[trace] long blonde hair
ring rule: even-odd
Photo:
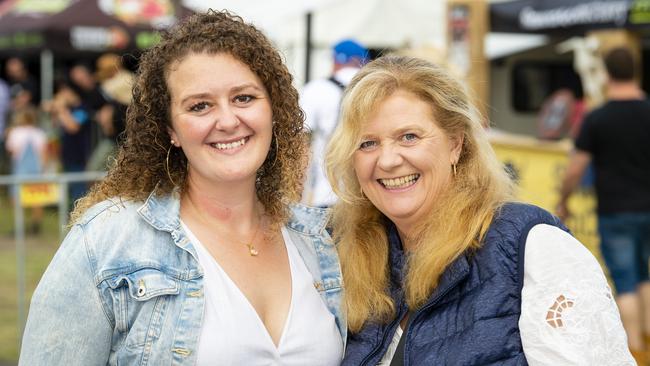
[[[353,155],[359,144],[361,127],[379,104],[398,90],[410,92],[430,104],[436,121],[449,137],[463,135],[463,143],[456,174],[446,189],[436,201],[436,207],[419,229],[417,244],[408,259],[405,294],[409,307],[414,310],[424,303],[438,284],[439,278],[449,264],[465,252],[479,248],[496,210],[513,196],[513,185],[503,166],[497,159],[488,141],[478,113],[470,101],[463,85],[441,67],[420,59],[403,56],[384,56],[365,66],[349,85],[342,101],[341,120],[329,143],[326,156],[328,178],[340,201],[334,206],[333,219],[334,233],[340,255],[346,292],[345,298],[348,314],[349,327],[352,332],[359,331],[367,320],[386,322],[395,317],[395,305],[389,294],[389,252],[385,223],[387,219],[362,193],[354,171]]]

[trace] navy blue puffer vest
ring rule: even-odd
[[[527,365],[522,347],[518,325],[521,309],[521,291],[523,284],[524,247],[528,232],[533,226],[543,223],[566,229],[556,217],[538,207],[511,202],[500,209],[487,233],[481,249],[464,255],[455,260],[443,274],[439,285],[425,305],[411,315],[411,325],[405,333],[404,365]],[[387,227],[390,244],[392,294],[398,309],[398,317],[389,324],[367,323],[360,332],[349,336],[345,359],[341,365],[377,365],[391,341],[399,320],[406,314],[407,310],[400,287],[404,257],[395,227],[391,224]]]

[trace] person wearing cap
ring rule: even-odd
[[[305,188],[303,192],[303,202],[313,206],[326,207],[332,205],[336,200],[336,196],[333,192],[324,173],[323,164],[324,151],[331,134],[338,123],[340,102],[345,88],[367,60],[368,56],[368,49],[353,39],[347,39],[339,42],[333,46],[333,70],[331,76],[327,78],[313,80],[305,85],[300,96],[300,103],[306,118],[305,122],[311,131],[311,155]]]

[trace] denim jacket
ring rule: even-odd
[[[195,249],[180,226],[178,194],[159,197],[153,192],[144,204],[109,199],[90,208],[70,231],[50,264],[33,295],[21,350],[19,365],[194,365],[204,310],[203,271],[198,262]],[[322,299],[334,316],[344,343],[346,338],[346,321],[342,308],[342,281],[338,259],[334,245],[325,228],[327,217],[325,210],[300,206],[291,206],[292,216],[285,226],[313,277],[314,284]]]

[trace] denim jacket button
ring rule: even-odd
[[[146,289],[145,284],[143,280],[140,280],[138,284],[139,286],[137,292],[138,296],[141,297],[145,295],[146,293]]]

